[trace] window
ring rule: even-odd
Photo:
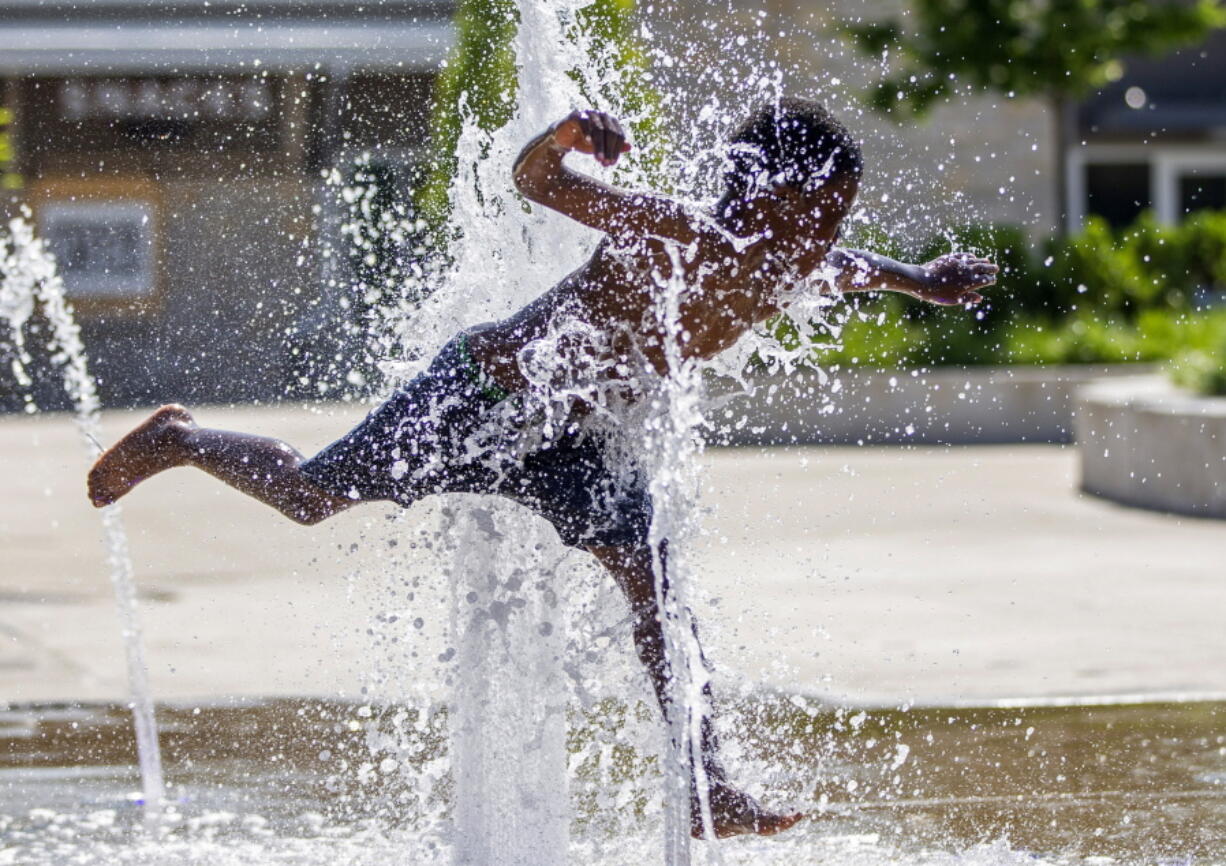
[[[1181,217],[1198,210],[1209,209],[1226,209],[1226,170],[1201,170],[1193,169],[1180,173],[1179,178],[1178,203],[1178,213]]]
[[[1152,210],[1161,222],[1175,223],[1196,211],[1204,209],[1226,209],[1226,150],[1219,145],[1177,145],[1109,144],[1103,143],[1073,147],[1068,151],[1066,204],[1069,228],[1077,229],[1089,215],[1099,215],[1115,226],[1128,225],[1144,210]]]
[[[136,299],[151,296],[156,288],[153,246],[153,208],[150,203],[131,200],[113,201],[75,202],[50,201],[39,208],[40,232],[55,256],[67,297],[95,299]]]
[[[1085,166],[1086,214],[1104,217],[1113,227],[1128,226],[1145,210],[1152,206],[1149,165],[1145,162],[1112,164],[1089,164]]]

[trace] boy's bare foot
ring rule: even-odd
[[[185,462],[184,437],[197,427],[192,417],[184,407],[172,404],[163,406],[99,457],[89,473],[87,483],[89,497],[95,508],[112,504],[140,482],[157,473]]]
[[[722,782],[716,782],[711,786],[710,801],[713,827],[716,837],[723,838],[745,834],[772,835],[787,830],[807,816],[803,813],[780,814],[769,812],[753,798]],[[701,811],[697,802],[691,802],[692,819],[691,834],[694,838],[702,838],[704,834]]]

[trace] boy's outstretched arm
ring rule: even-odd
[[[531,140],[521,152],[514,165],[513,175],[516,188],[528,199],[557,211],[588,226],[612,235],[652,235],[688,244],[697,236],[699,229],[694,215],[677,203],[661,196],[620,190],[566,167],[562,159],[570,151],[593,155],[603,166],[613,165],[631,147],[619,122],[609,114],[595,111],[575,111]]]
[[[873,291],[894,291],[934,303],[946,305],[977,303],[983,299],[976,290],[994,284],[999,268],[989,260],[969,253],[952,253],[941,256],[925,264],[906,264],[875,253],[844,249],[836,247],[827,256],[826,262],[839,270],[834,284],[840,292]]]

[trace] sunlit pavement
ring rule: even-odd
[[[862,704],[983,703],[1004,700],[1225,695],[1226,523],[1158,515],[1096,501],[1075,492],[1076,452],[1056,446],[943,448],[820,448],[715,450],[704,457],[707,513],[696,581],[709,653],[725,686],[745,683]],[[356,696],[368,664],[368,596],[380,571],[358,568],[379,552],[363,548],[377,523],[383,540],[391,507],[358,508],[316,528],[299,527],[194,471],[178,471],[154,479],[123,503],[139,582],[154,691],[161,700],[256,695]],[[96,515],[84,497],[85,454],[69,418],[0,418],[0,695],[12,702],[119,699],[127,691],[122,652]],[[364,410],[337,404],[313,411],[296,407],[205,409],[197,414],[202,424],[281,436],[308,453],[349,428]],[[137,413],[110,413],[104,427],[112,438],[135,422]]]

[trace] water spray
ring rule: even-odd
[[[17,352],[13,370],[19,383],[29,386],[30,381],[23,364],[30,362],[24,347],[22,328],[38,305],[52,327],[48,343],[61,375],[63,387],[74,408],[75,419],[91,463],[103,450],[100,440],[100,406],[95,379],[89,374],[85,350],[53,257],[25,219],[15,218],[9,222],[7,236],[0,233],[0,317],[7,321]],[[153,704],[138,612],[132,565],[120,507],[116,503],[102,508],[102,523],[111,580],[118,610],[124,646],[142,787],[141,799],[146,825],[152,828],[160,821],[165,800],[165,787]],[[31,411],[35,406],[31,400],[26,406]]]

